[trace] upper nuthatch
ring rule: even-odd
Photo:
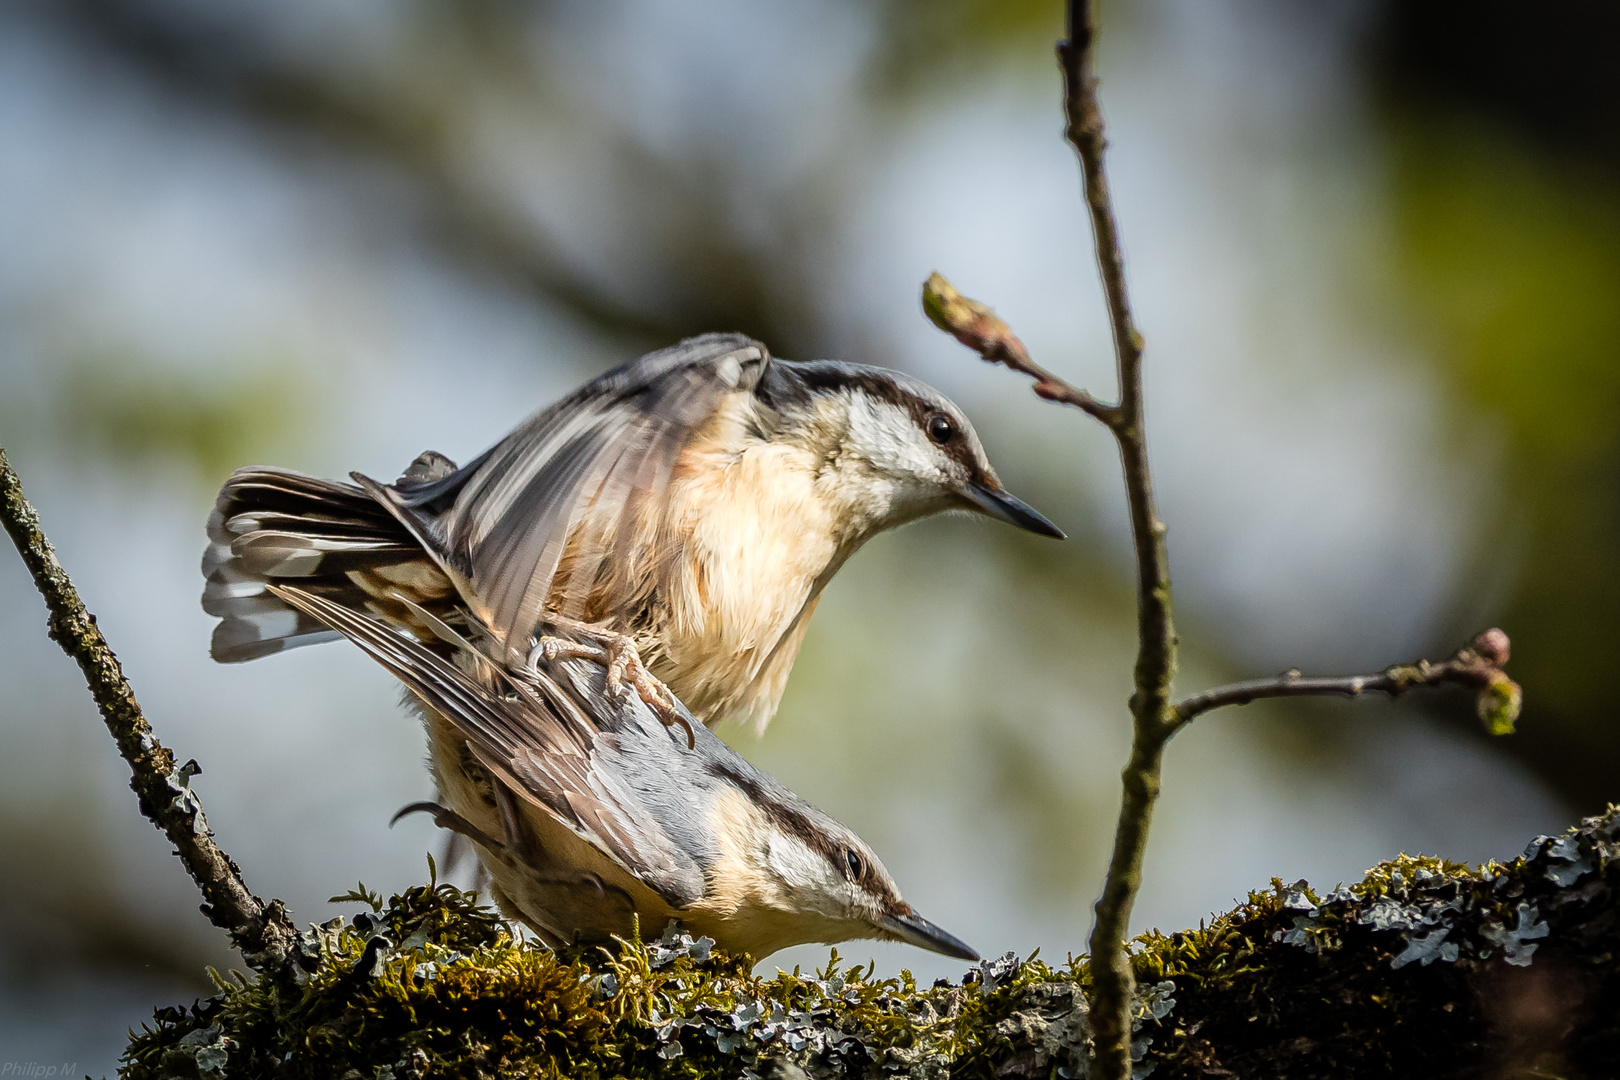
[[[775,710],[811,614],[827,581],[864,541],[884,529],[948,509],[974,510],[1047,536],[1063,536],[1049,521],[1003,489],[966,417],[927,385],[894,372],[832,361],[792,362],[772,359],[763,345],[738,334],[693,338],[609,372],[536,415],[464,468],[428,451],[392,486],[353,473],[358,487],[265,467],[238,470],[221,490],[209,527],[204,608],[223,618],[212,639],[215,660],[237,662],[332,635],[264,590],[268,581],[285,579],[410,627],[414,617],[400,595],[454,623],[458,606],[492,632],[512,665],[534,649],[541,622],[564,626],[610,646],[614,680],[628,674],[646,699],[668,710],[671,700],[660,679],[708,725],[730,716],[763,727]]]
[[[977,960],[974,950],[913,911],[875,855],[854,833],[752,766],[699,724],[690,747],[636,697],[609,694],[602,666],[570,657],[513,664],[485,652],[502,646],[475,626],[476,644],[421,608],[417,616],[454,652],[452,661],[378,620],[296,587],[270,586],[270,592],[310,618],[348,637],[410,688],[428,722],[436,760],[460,759],[452,774],[439,776],[443,805],[417,803],[401,812],[430,809],[439,824],[467,836],[481,849],[500,906],[552,944],[602,942],[676,919],[694,934],[706,934],[727,950],[760,958],[789,945],[867,938],[898,940],[958,958]]]

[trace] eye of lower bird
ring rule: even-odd
[[[927,434],[934,443],[942,445],[950,440],[956,433],[955,426],[949,418],[942,414],[936,413],[929,418],[926,426]]]
[[[847,869],[852,879],[858,879],[862,875],[864,868],[864,863],[860,855],[852,849],[845,847],[844,854]]]

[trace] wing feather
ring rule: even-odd
[[[606,701],[580,702],[542,672],[509,683],[518,692],[510,696],[495,692],[416,641],[357,611],[292,586],[270,585],[267,590],[299,611],[351,640],[455,726],[481,762],[510,789],[608,856],[675,906],[684,907],[702,894],[702,875],[694,860],[676,847],[643,801],[621,780],[605,771],[594,753],[599,735],[591,707],[608,708]],[[632,694],[621,708],[646,708]]]
[[[433,516],[435,528],[418,530],[418,536],[442,536],[441,562],[465,574],[467,602],[505,646],[509,659],[524,651],[548,608],[571,618],[584,618],[586,604],[602,581],[605,560],[627,558],[614,544],[652,539],[635,531],[661,505],[676,461],[694,433],[709,421],[726,395],[752,391],[770,357],[764,346],[739,334],[699,337],[646,356],[595,381],[528,421],[478,460],[442,481],[395,493],[396,512]],[[612,525],[598,543],[567,552],[570,560],[565,581],[557,574],[576,528],[586,516]],[[619,610],[614,597],[602,597],[608,610]]]

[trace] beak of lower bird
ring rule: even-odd
[[[1055,525],[1027,504],[999,487],[993,488],[983,484],[969,483],[962,490],[962,494],[976,510],[992,517],[1033,533],[1058,539],[1066,538],[1065,534]]]
[[[913,913],[902,915],[884,915],[882,922],[883,927],[897,939],[924,949],[967,961],[977,961],[981,958],[976,951],[957,938],[931,922]]]

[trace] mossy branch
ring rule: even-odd
[[[276,979],[288,973],[299,946],[300,936],[279,899],[266,902],[250,893],[235,862],[215,842],[199,800],[188,782],[202,770],[193,759],[177,766],[174,755],[156,739],[115,656],[60,563],[35,511],[25,498],[20,480],[0,447],[0,517],[49,608],[49,635],[79,666],[108,729],[132,773],[131,784],[143,814],[165,834],[206,901],[200,908],[213,924],[226,931],[251,967]]]
[[[840,969],[836,951],[824,971],[755,977],[751,958],[729,956],[677,930],[611,948],[551,950],[521,941],[474,896],[435,882],[383,900],[364,888],[333,900],[370,909],[316,928],[317,956],[308,977],[286,990],[247,980],[222,983],[217,994],[188,1008],[158,1009],[155,1024],[133,1035],[120,1073],[124,1080],[172,1080],[177,1077],[382,1078],[558,1076],[674,1080],[748,1076],[768,1080],[1050,1080],[1055,1076],[1095,1080],[1086,1056],[1091,1034],[1085,992],[1094,975],[1087,961],[1005,957],[982,962],[958,983],[875,977],[872,968]],[[1143,934],[1129,958],[1142,989],[1131,1002],[1132,1059],[1137,1074],[1158,1079],[1326,1077],[1341,1079],[1611,1076],[1620,1035],[1620,811],[1613,809],[1558,837],[1537,837],[1521,858],[1471,868],[1436,858],[1402,856],[1331,892],[1275,880],[1236,909],[1183,932]]]

